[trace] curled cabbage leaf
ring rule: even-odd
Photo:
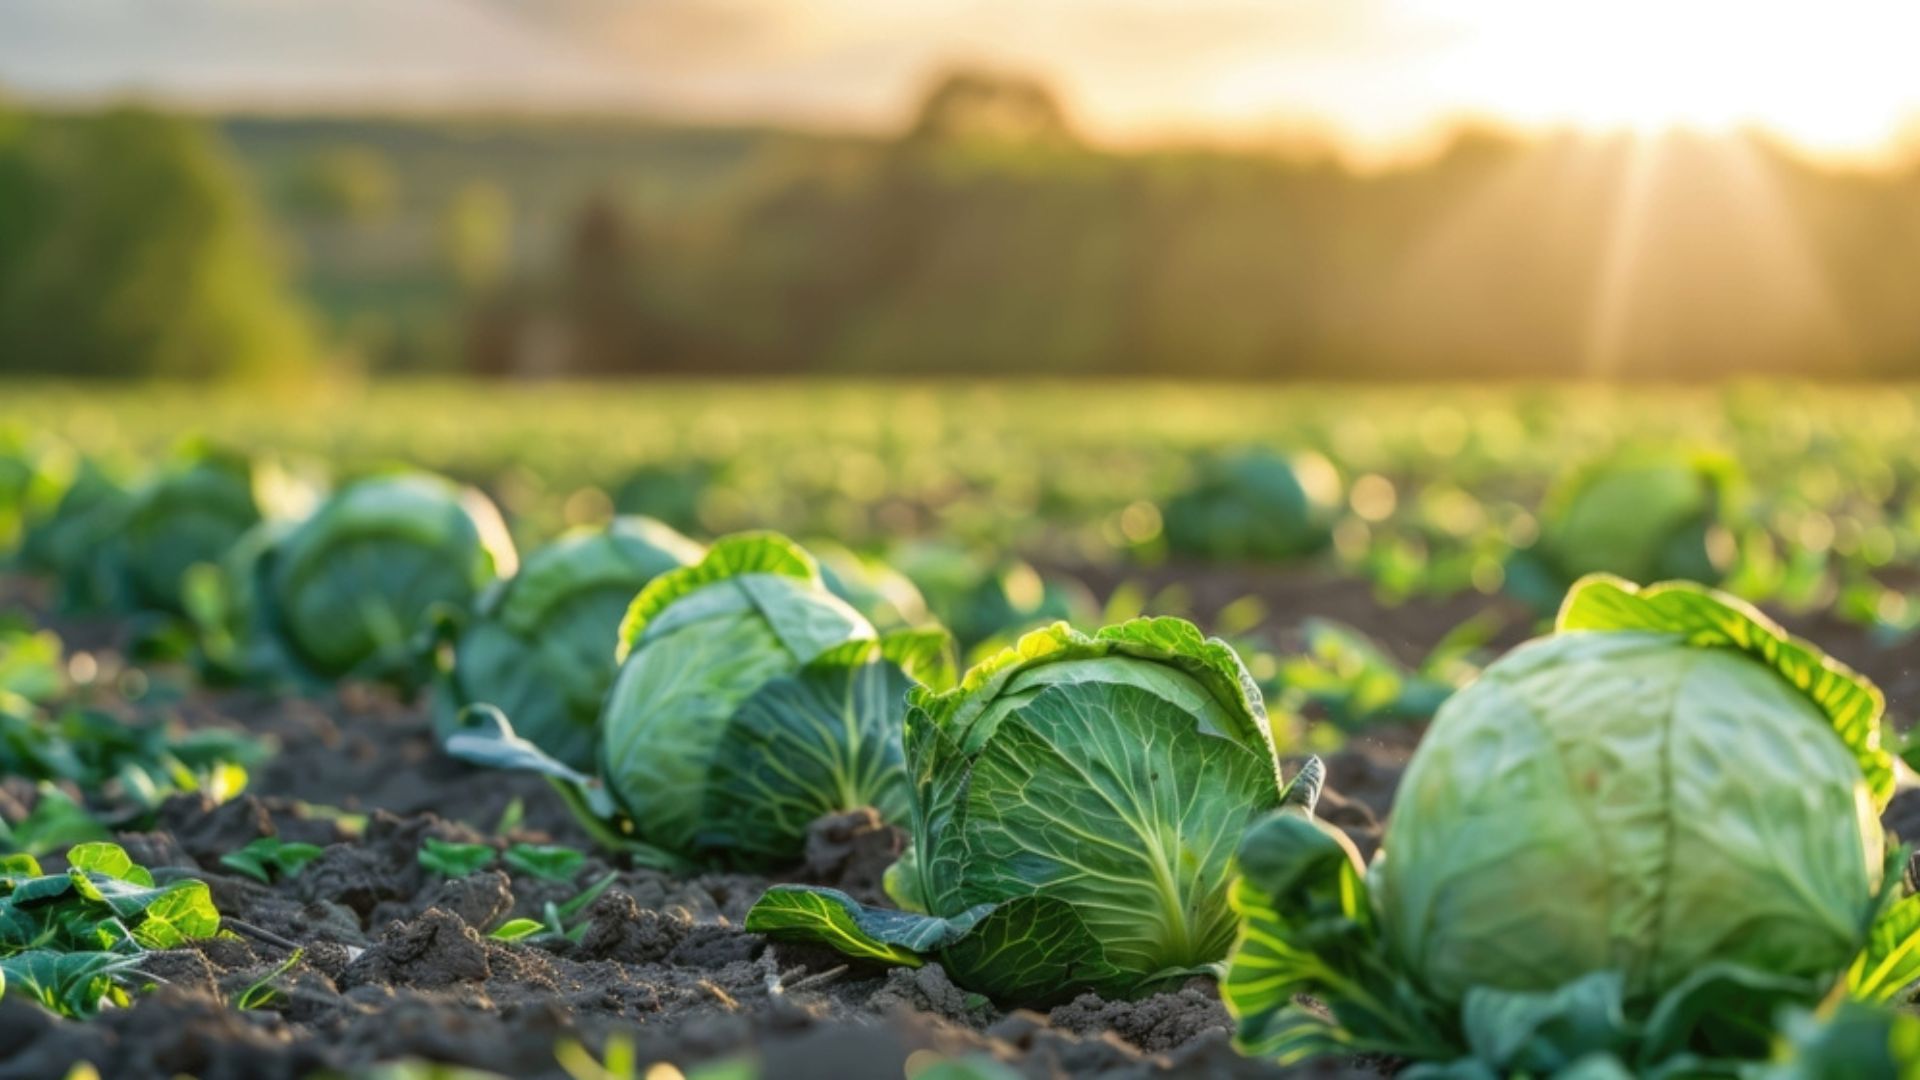
[[[1258,690],[1232,648],[1176,618],[1138,619],[1087,636],[1061,624],[1025,635],[1014,647],[973,668],[951,693],[914,692],[906,746],[914,778],[911,853],[888,876],[888,890],[905,910],[871,909],[836,891],[784,885],[768,891],[749,915],[748,928],[780,938],[825,944],[857,956],[913,966],[935,957],[958,983],[1008,1004],[1045,1004],[1088,990],[1130,996],[1172,984],[1224,959],[1237,925],[1226,896],[1231,855],[1247,825],[1284,802],[1276,753]],[[1317,766],[1303,792],[1317,790]]]

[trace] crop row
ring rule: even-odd
[[[1350,841],[1315,816],[1323,773],[1274,725],[1256,677],[1234,647],[1175,617],[1135,618],[1086,633],[1062,621],[1027,631],[960,672],[953,643],[889,567],[852,562],[829,574],[809,551],[776,533],[736,533],[703,547],[656,521],[626,517],[568,534],[520,559],[500,514],[481,493],[418,471],[378,474],[309,500],[247,457],[200,446],[129,493],[79,470],[26,521],[23,560],[60,577],[69,596],[149,614],[148,648],[195,661],[209,678],[285,688],[367,679],[431,693],[445,750],[474,764],[544,773],[599,843],[637,863],[668,869],[792,866],[816,818],[869,806],[911,835],[881,908],[827,888],[775,886],[753,907],[747,929],[885,965],[940,963],[957,983],[1007,1006],[1049,1004],[1087,990],[1127,998],[1218,974],[1247,1052],[1286,1062],[1353,1052],[1409,1059],[1421,1076],[1817,1076],[1824,1070],[1920,1068],[1920,1025],[1895,1009],[1920,986],[1920,901],[1908,888],[1908,851],[1888,843],[1878,819],[1895,790],[1896,761],[1881,745],[1884,700],[1869,683],[1727,594],[1683,582],[1643,589],[1593,569],[1636,552],[1647,575],[1711,568],[1711,530],[1694,505],[1667,513],[1652,493],[1684,494],[1704,474],[1697,463],[1629,461],[1578,487],[1574,504],[1598,490],[1609,508],[1562,510],[1541,574],[1571,577],[1552,634],[1507,654],[1443,704],[1405,775],[1381,856],[1365,866]],[[203,895],[162,888],[103,846],[58,876],[17,858],[0,881],[0,951],[16,957],[120,956],[153,934],[207,932]],[[61,981],[15,962],[16,976],[111,996],[116,968]],[[1661,524],[1659,543],[1636,550],[1619,531],[1631,517]],[[1205,518],[1218,499],[1199,490],[1168,519]],[[1285,508],[1284,484],[1249,500]]]

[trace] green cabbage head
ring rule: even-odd
[[[350,675],[413,684],[421,675],[423,641],[439,614],[469,611],[491,581],[514,572],[517,557],[499,513],[485,495],[429,473],[407,472],[365,478],[337,492],[304,521],[276,536],[246,568],[260,579],[246,590],[257,616],[288,662],[301,672],[328,678]]]
[[[604,697],[615,675],[615,637],[632,600],[654,577],[700,560],[703,548],[662,523],[644,517],[619,517],[604,526],[578,529],[529,555],[515,576],[492,585],[457,641],[454,666],[442,688],[439,704],[443,717],[473,703],[493,704],[512,717],[516,731],[575,770],[592,770],[597,750],[597,722]]]
[[[1575,470],[1551,492],[1542,508],[1540,549],[1563,585],[1589,573],[1610,573],[1638,581],[1676,579],[1715,582],[1722,578],[1724,556],[1715,552],[1711,537],[1731,496],[1736,472],[1730,461],[1709,455],[1636,451]]]
[[[860,614],[826,590],[811,556],[783,536],[751,532],[721,539],[699,563],[660,575],[635,597],[614,642],[619,669],[603,703],[598,724],[597,777],[569,768],[533,747],[496,710],[473,710],[447,744],[450,752],[477,763],[541,771],[557,779],[582,818],[602,841],[660,865],[776,864],[800,858],[810,823],[825,815],[872,806],[890,821],[906,819],[908,786],[899,736],[906,697],[917,673],[936,680],[950,646],[943,631],[907,631],[881,638]]]
[[[1316,457],[1291,458],[1269,448],[1252,448],[1222,457],[1206,457],[1197,462],[1196,475],[1188,487],[1168,501],[1162,512],[1168,547],[1176,553],[1204,558],[1231,560],[1284,560],[1312,554],[1330,543],[1335,505],[1339,500],[1338,480],[1328,463]]]
[[[912,965],[936,958],[957,983],[1008,1004],[1044,1004],[1088,991],[1132,996],[1175,983],[1225,958],[1238,926],[1227,896],[1231,856],[1248,824],[1283,804],[1277,757],[1259,692],[1232,648],[1176,618],[1138,619],[1086,636],[1061,623],[1033,633],[968,673],[959,688],[946,693],[914,692],[906,746],[914,780],[911,853],[887,878],[900,911],[867,907],[834,890],[783,886],[770,890],[749,914],[748,928],[779,938],[830,945],[856,956]]]
[[[133,493],[120,534],[130,601],[138,608],[183,614],[187,611],[183,588],[190,568],[218,565],[245,535],[274,510],[277,473],[242,454],[195,442],[185,447]]]
[[[1781,975],[1812,976],[1842,970],[1858,952],[1879,891],[1884,854],[1878,811],[1891,792],[1890,762],[1877,746],[1877,692],[1815,655],[1764,631],[1756,615],[1702,589],[1658,588],[1640,592],[1608,580],[1590,580],[1571,595],[1556,635],[1513,651],[1443,706],[1401,782],[1375,887],[1387,940],[1433,994],[1457,1002],[1475,984],[1513,990],[1546,989],[1593,970],[1619,970],[1630,998],[1655,997],[1705,965],[1726,961]]]
[[[1893,792],[1892,760],[1879,746],[1880,692],[1736,599],[1688,582],[1640,588],[1599,574],[1579,581],[1564,602],[1555,635],[1515,649],[1443,705],[1402,778],[1381,853],[1365,876],[1319,823],[1279,815],[1256,828],[1243,844],[1236,899],[1247,925],[1223,990],[1246,1050],[1285,1061],[1355,1047],[1419,1059],[1472,1061],[1432,1076],[1554,1075],[1580,1061],[1609,1060],[1623,1075],[1734,1075],[1732,1064],[1767,1056],[1775,1017],[1844,993],[1875,1002],[1910,996],[1920,981],[1920,897],[1903,894],[1904,855],[1890,861],[1878,816]],[[1316,997],[1331,1014],[1308,1014],[1292,1003],[1297,994]]]

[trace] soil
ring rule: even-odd
[[[1291,1070],[1242,1058],[1230,1047],[1230,1020],[1210,979],[1133,1003],[1084,996],[1047,1013],[1002,1011],[951,984],[939,967],[881,970],[816,950],[772,944],[740,929],[746,910],[770,880],[813,881],[878,900],[880,874],[898,851],[901,837],[869,814],[842,815],[815,825],[801,866],[771,877],[725,872],[678,877],[592,858],[570,885],[492,869],[449,881],[421,868],[416,857],[425,838],[496,845],[525,840],[592,848],[543,780],[470,768],[437,752],[425,709],[362,686],[311,700],[189,688],[168,710],[184,726],[244,729],[271,740],[278,753],[254,771],[248,793],[218,807],[200,796],[176,796],[162,807],[152,830],[119,837],[160,879],[201,878],[236,935],[153,956],[146,971],[164,984],[86,1023],[55,1019],[19,996],[0,998],[0,1080],[56,1078],[83,1059],[111,1078],[199,1077],[203,1080],[267,1080],[359,1071],[378,1063],[414,1057],[525,1077],[563,1077],[554,1046],[572,1038],[597,1051],[616,1032],[632,1039],[639,1060],[691,1064],[743,1056],[763,1062],[765,1077],[898,1080],[925,1053],[990,1056],[1026,1077],[1360,1078],[1383,1075],[1367,1063],[1333,1061]],[[1360,584],[1198,571],[1187,580],[1201,613],[1254,591],[1268,598],[1280,640],[1306,613],[1341,619],[1414,660],[1461,619],[1500,602],[1475,597],[1386,609]],[[1371,853],[1420,729],[1402,725],[1358,737],[1327,759],[1330,783],[1320,811]],[[580,941],[492,942],[484,934],[511,917],[534,917],[611,873],[615,881],[584,914],[590,926]],[[292,879],[266,886],[222,867],[219,857],[265,835],[320,844],[325,853]],[[48,619],[114,683],[121,632],[110,623]],[[1821,643],[1865,671],[1912,680],[1906,665],[1846,627],[1826,627]],[[274,982],[282,994],[268,1006],[240,1012],[227,1003],[281,965],[296,946],[303,958]],[[1887,815],[1891,826],[1920,835],[1920,795],[1902,794]],[[0,585],[0,607],[42,611],[33,593],[16,583]],[[0,789],[0,804],[15,814],[35,797],[15,783]],[[1529,632],[1525,615],[1514,621],[1502,646]],[[518,824],[499,836],[496,827],[517,803]],[[154,686],[185,676],[151,672]]]

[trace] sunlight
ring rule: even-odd
[[[1920,6],[1872,0],[1810,5],[1701,0],[1683,3],[1631,0],[1602,4],[1538,4],[1506,0],[1463,7],[1409,0],[1414,8],[1473,12],[1432,71],[1436,83],[1454,89],[1469,107],[1523,122],[1653,132],[1680,128],[1719,134],[1747,127],[1765,127],[1817,151],[1863,154],[1881,147],[1899,133],[1914,96],[1907,51],[1920,36]]]

